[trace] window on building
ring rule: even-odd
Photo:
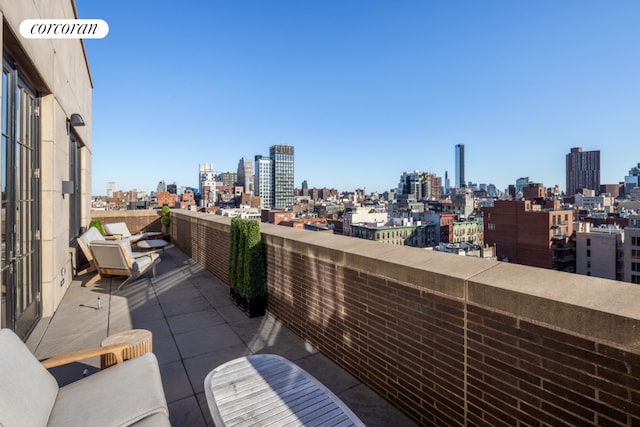
[[[72,130],[69,129],[70,134],[69,139],[69,179],[72,184],[72,193],[68,195],[70,212],[69,219],[69,238],[71,240],[80,235],[81,219],[81,147],[76,137],[72,134]]]
[[[591,251],[589,248],[586,252],[586,256],[589,257],[591,256]]]
[[[590,246],[591,244],[591,239],[589,238],[587,238],[586,241],[587,246]]]

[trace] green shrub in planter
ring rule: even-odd
[[[103,235],[105,235],[101,220],[91,220],[89,224],[89,228],[94,227]]]
[[[243,294],[248,298],[263,297],[267,295],[266,280],[266,276],[263,251],[259,221],[252,220],[246,222],[245,227],[246,238],[244,243],[245,247],[244,274],[243,281],[244,281]]]
[[[230,297],[234,303],[243,309],[249,317],[252,317],[265,314],[267,290],[266,285],[266,271],[261,238],[260,225],[258,221],[235,218],[231,222],[229,261],[229,268],[228,273],[230,288]]]
[[[161,224],[162,225],[168,227],[170,224],[170,207],[165,205],[161,208],[162,216],[160,220]]]
[[[241,229],[240,218],[233,218],[231,222],[230,241],[229,258],[228,273],[228,277],[230,288],[230,299],[238,306],[239,300],[238,266],[240,247]]]
[[[265,315],[267,298],[266,276],[264,256],[259,222],[254,220],[245,222],[245,230],[246,236],[244,244],[245,250],[243,286],[241,291],[246,303],[245,309],[245,313],[250,317]]]
[[[237,251],[236,274],[235,272],[236,289],[241,297],[245,297],[244,287],[244,283],[246,256],[245,242],[247,237],[246,230],[247,221],[240,218],[237,222],[238,232],[237,243],[238,247]]]

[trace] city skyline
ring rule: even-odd
[[[78,17],[104,19],[111,29],[105,39],[84,41],[93,80],[93,193],[104,193],[108,181],[115,181],[120,189],[152,190],[160,179],[196,188],[198,163],[211,161],[216,171],[236,171],[238,159],[263,153],[271,145],[284,144],[296,146],[295,185],[306,179],[310,186],[383,191],[396,187],[401,172],[416,170],[454,176],[454,145],[465,145],[465,180],[495,185],[502,190],[524,175],[548,187],[565,185],[565,155],[573,147],[601,151],[601,183],[619,183],[639,159],[629,157],[629,150],[637,144],[640,85],[634,73],[640,62],[634,48],[640,40],[640,30],[633,19],[640,11],[640,3],[620,1],[613,7],[597,1],[523,4],[498,1],[445,4],[423,2],[324,2],[316,4],[293,2],[193,2],[181,9],[117,1],[108,4],[77,0]],[[114,169],[113,151],[125,152]]]

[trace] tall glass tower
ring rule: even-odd
[[[455,147],[455,184],[456,188],[461,188],[466,187],[465,177],[464,170],[465,166],[464,155],[464,144],[457,144]]]
[[[271,159],[260,155],[255,155],[254,182],[254,195],[261,197],[261,207],[264,209],[270,209],[273,207],[272,192],[272,168]]]
[[[294,188],[294,147],[286,145],[275,145],[270,148],[270,156],[272,164],[272,180],[273,208],[289,209],[293,207],[295,199]]]

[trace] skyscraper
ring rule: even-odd
[[[111,198],[112,196],[113,198],[113,194],[116,188],[116,186],[115,182],[108,182],[107,185],[107,197]]]
[[[583,188],[594,190],[599,193],[600,185],[600,150],[588,151],[582,151],[582,147],[574,147],[566,156],[566,195],[574,195]]]
[[[200,195],[204,197],[204,187],[208,187],[211,191],[215,192],[215,176],[212,163],[199,163],[199,191]]]
[[[243,156],[238,165],[237,175],[238,179],[238,185],[243,186],[244,193],[251,194],[253,193],[254,185],[254,170],[253,165],[246,156]]]
[[[275,145],[270,148],[270,156],[272,164],[272,180],[273,208],[292,208],[295,200],[294,187],[294,147],[286,145]]]
[[[260,155],[255,155],[254,182],[254,195],[261,197],[261,207],[264,209],[271,209],[273,205],[272,196],[272,186],[271,182],[272,176],[271,169],[271,159],[268,157],[264,157]]]
[[[624,185],[624,190],[625,194],[630,194],[632,189],[635,188],[640,187],[640,163],[638,163],[636,167],[631,168],[629,171],[629,175],[625,176]]]
[[[450,182],[448,174],[448,171],[445,171],[445,179],[444,192],[445,194],[449,194],[450,188]]]
[[[433,174],[416,170],[413,172],[405,172],[401,175],[397,194],[402,195],[413,195],[413,199],[420,200],[439,199],[441,196],[442,187],[441,189],[442,179]]]
[[[260,155],[255,156],[254,193],[261,198],[262,208],[267,209],[290,209],[294,204],[295,199],[294,188],[294,147],[286,145],[275,145],[270,148],[270,157],[264,157]]]
[[[464,144],[457,144],[455,147],[455,184],[456,188],[462,188],[466,186],[464,168],[465,168],[464,153]]]

